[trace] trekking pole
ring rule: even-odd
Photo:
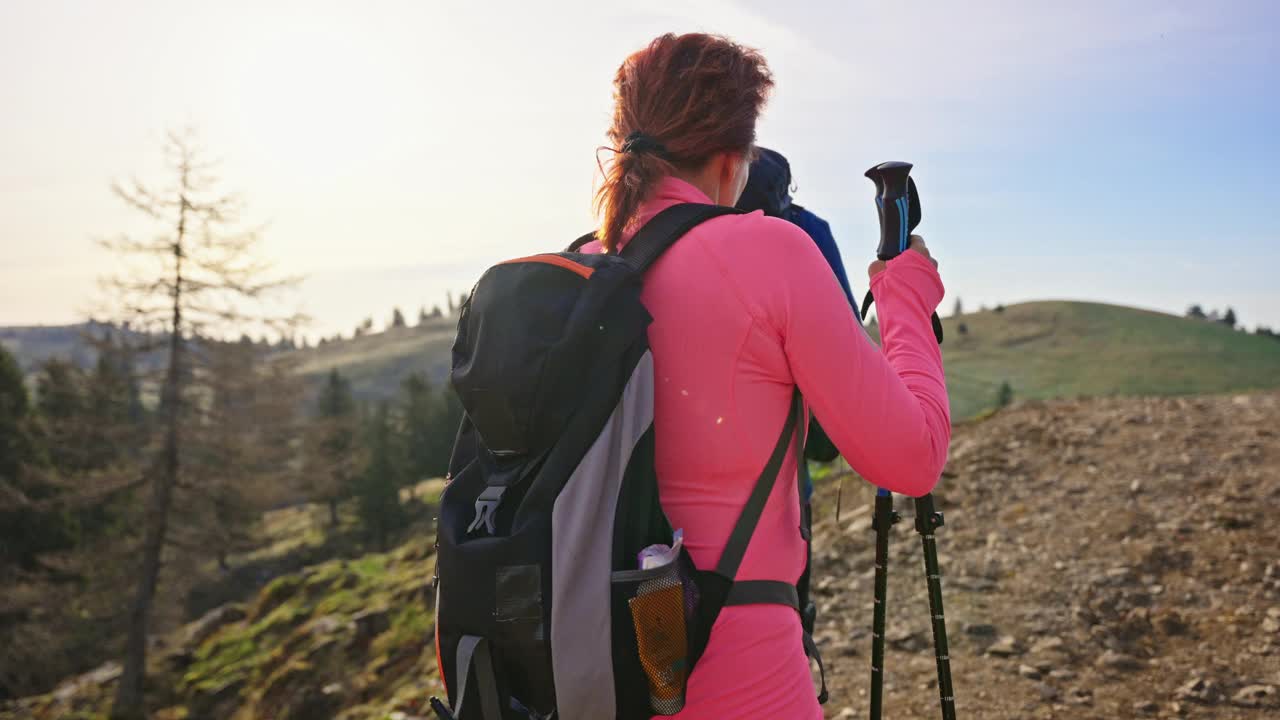
[[[872,656],[871,667],[870,716],[872,720],[880,720],[882,710],[883,672],[885,641],[888,551],[890,527],[900,521],[900,515],[893,510],[893,496],[888,490],[880,489],[876,496],[872,526],[876,534]]]
[[[932,494],[915,499],[915,529],[921,537],[928,590],[929,605],[937,668],[940,702],[943,720],[955,720],[954,692],[951,677],[949,651],[945,623],[939,564],[934,533],[936,529],[944,524],[943,514],[935,509]]]

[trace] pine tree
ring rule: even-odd
[[[1237,322],[1236,314],[1232,308],[1228,307],[1223,316],[1221,322],[1229,327],[1234,328]]]
[[[436,398],[428,381],[421,373],[414,372],[403,381],[404,401],[403,413],[407,462],[407,468],[410,474],[410,482],[415,482],[433,476],[434,460],[434,426],[438,414]]]
[[[62,528],[52,529],[30,510],[31,503],[56,492],[54,488],[38,479],[33,471],[45,465],[45,457],[33,431],[32,406],[21,369],[13,356],[0,344],[0,561],[19,564],[29,569],[33,567],[37,554],[48,546],[61,544]]]
[[[953,316],[958,317],[963,315],[963,308],[961,298],[957,297],[954,305],[953,312]]]
[[[83,472],[91,468],[83,436],[86,426],[85,378],[79,368],[60,358],[50,358],[41,365],[37,376],[35,409],[41,420],[52,467],[61,474],[68,475]]]
[[[399,491],[403,484],[402,449],[387,405],[383,402],[373,413],[366,429],[366,445],[369,451],[369,458],[360,477],[356,490],[359,515],[363,528],[380,549],[386,549],[390,535],[404,524],[404,513],[399,501]]]
[[[1011,404],[1014,397],[1014,392],[1012,387],[1007,381],[1003,381],[999,387],[997,392],[996,403],[997,407],[1003,408]]]
[[[461,403],[450,388],[435,389],[422,373],[413,373],[403,383],[403,415],[408,470],[412,481],[444,476],[447,472],[453,444],[462,415]]]
[[[328,506],[330,527],[335,530],[339,523],[338,504],[352,493],[354,480],[360,464],[356,408],[349,381],[335,369],[331,371],[317,401],[316,416],[309,430],[303,485],[311,499],[324,503]]]
[[[393,313],[390,328],[402,328],[406,327],[406,321],[404,315],[398,307],[393,309]]]

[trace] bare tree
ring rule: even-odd
[[[259,258],[260,228],[243,229],[239,219],[243,204],[239,197],[219,191],[214,163],[208,161],[193,131],[169,132],[163,151],[173,178],[169,185],[158,188],[135,181],[111,186],[118,198],[159,225],[160,234],[145,241],[126,235],[104,240],[102,244],[132,265],[128,273],[106,279],[103,285],[117,296],[117,311],[134,326],[164,339],[166,347],[160,403],[161,441],[159,455],[147,472],[150,491],[144,514],[144,534],[139,559],[136,593],[130,609],[124,666],[112,710],[112,718],[143,718],[143,697],[148,629],[162,564],[174,491],[184,476],[184,447],[195,416],[187,408],[208,398],[198,392],[201,376],[200,338],[214,338],[260,326],[285,331],[302,321],[300,315],[273,310],[269,302],[275,292],[292,286],[298,279],[272,276],[270,267]]]
[[[200,381],[203,400],[189,408],[198,431],[188,433],[185,467],[177,489],[184,499],[173,508],[171,536],[174,544],[201,561],[213,556],[221,570],[229,569],[229,555],[248,550],[253,542],[249,530],[263,511],[280,504],[295,492],[297,469],[293,461],[298,454],[298,412],[302,391],[301,383],[287,354],[271,355],[263,346],[242,342],[203,342],[199,352],[208,356]]]

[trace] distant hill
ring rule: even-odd
[[[1280,387],[1280,341],[1230,329],[1223,324],[1118,306],[1093,303],[1048,301],[1011,305],[1000,311],[978,312],[943,320],[947,338],[943,346],[954,419],[970,418],[995,405],[1000,384],[1008,381],[1017,400],[1085,396],[1197,394]],[[456,320],[441,319],[419,328],[405,328],[329,344],[302,352],[301,372],[317,376],[336,367],[351,378],[357,394],[366,398],[392,396],[401,380],[413,370],[424,372],[435,384],[446,381]],[[958,332],[962,322],[968,333]]]
[[[456,328],[456,318],[427,319],[423,324],[414,327],[396,328],[296,351],[299,373],[316,382],[335,369],[351,380],[353,391],[357,398],[366,400],[390,398],[398,394],[401,382],[413,372],[423,373],[433,384],[440,385],[446,381],[450,365],[452,345]]]
[[[1094,303],[1049,301],[1010,305],[1002,311],[979,312],[945,319],[944,360],[955,419],[972,416],[994,405],[1000,384],[1008,381],[1017,399],[1088,396],[1200,394],[1280,387],[1280,343],[1276,339],[1248,334],[1217,323],[1125,307]],[[968,333],[958,332],[963,322]]]
[[[48,326],[37,325],[29,326],[0,327],[0,344],[16,357],[23,372],[31,372],[47,359],[54,357],[68,359],[76,364],[87,368],[96,361],[96,353],[86,338],[108,328],[105,324],[91,322],[72,325]]]
[[[1280,341],[1227,328],[1219,323],[1106,304],[1048,301],[1026,303],[944,319],[946,341],[943,346],[954,420],[972,417],[995,405],[1001,383],[1008,382],[1016,400],[1084,396],[1199,394],[1280,387]],[[414,327],[397,328],[294,351],[299,373],[315,384],[334,368],[350,378],[357,397],[368,401],[396,397],[404,377],[421,371],[437,386],[447,381],[456,318],[444,316]],[[0,341],[16,353],[24,369],[32,369],[43,359],[52,355],[69,356],[88,364],[93,354],[82,339],[88,325],[52,327],[0,328]]]

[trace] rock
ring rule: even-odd
[[[1049,672],[1049,677],[1059,680],[1068,681],[1073,680],[1078,676],[1075,672],[1068,669],[1063,668],[1059,669],[1054,669]]]
[[[1023,677],[1033,680],[1040,680],[1042,676],[1042,672],[1029,665],[1021,664],[1018,669],[1018,674]]]
[[[981,576],[959,576],[948,580],[949,586],[964,590],[975,592],[986,592],[996,588],[996,582],[989,578]]]
[[[1174,610],[1165,610],[1154,614],[1151,618],[1151,623],[1155,629],[1166,635],[1177,636],[1185,634],[1189,628],[1185,618],[1178,612]]]
[[[119,662],[111,661],[104,664],[95,669],[64,682],[52,693],[52,697],[59,702],[69,702],[73,698],[84,693],[90,688],[103,686],[116,680],[121,676],[123,668]]]
[[[351,617],[356,629],[356,642],[366,642],[371,640],[389,629],[391,624],[390,611],[386,608],[371,608],[362,611]]]
[[[1042,700],[1049,702],[1056,701],[1060,696],[1060,692],[1054,687],[1043,682],[1036,682],[1035,688]]]
[[[327,615],[317,618],[309,624],[308,631],[313,635],[320,636],[331,635],[336,633],[348,624],[341,617],[334,615]]]
[[[870,516],[863,515],[858,517],[845,528],[845,532],[849,534],[859,534],[870,530],[873,520]]]
[[[1152,700],[1134,702],[1132,708],[1135,713],[1148,714],[1155,714],[1159,709],[1159,705]]]
[[[967,635],[984,638],[995,637],[997,634],[997,629],[994,625],[986,623],[972,623],[964,626],[964,631]]]
[[[1277,688],[1272,685],[1247,685],[1231,697],[1231,703],[1238,706],[1251,708],[1280,706],[1280,699],[1277,695]]]
[[[1093,695],[1091,690],[1080,688],[1072,688],[1068,693],[1067,699],[1071,704],[1078,705],[1091,705],[1093,701]]]
[[[986,653],[993,656],[1002,657],[1010,657],[1022,654],[1023,650],[1018,645],[1014,637],[1010,636],[1003,636],[986,649]]]
[[[858,716],[856,712],[852,707],[845,707],[835,716],[835,720],[850,720]]]
[[[1176,699],[1191,701],[1206,704],[1213,704],[1219,699],[1220,695],[1218,688],[1214,682],[1201,677],[1196,677],[1179,687],[1175,693]]]
[[[1112,650],[1108,650],[1096,660],[1096,665],[1101,668],[1114,670],[1127,671],[1132,671],[1140,669],[1146,666],[1144,662],[1130,655]]]
[[[923,633],[905,628],[899,627],[887,632],[885,637],[886,641],[891,647],[910,652],[916,652],[928,648],[931,644],[925,637]]]
[[[243,606],[236,604],[227,604],[211,610],[195,621],[186,626],[183,632],[182,645],[191,648],[195,648],[204,642],[225,625],[245,619],[247,614]]]
[[[162,656],[164,662],[169,670],[176,673],[181,673],[195,661],[195,655],[191,650],[180,648]]]
[[[1034,654],[1057,653],[1066,653],[1066,646],[1064,641],[1060,637],[1051,636],[1040,639],[1032,645],[1030,651]]]

